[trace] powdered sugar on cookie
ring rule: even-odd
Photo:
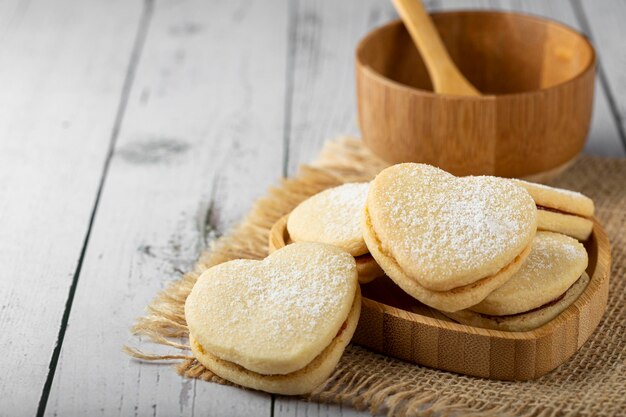
[[[292,240],[297,241],[307,241],[325,243],[340,247],[355,256],[361,255],[367,252],[362,236],[361,225],[361,217],[369,186],[369,183],[348,183],[343,185],[326,190],[309,198],[296,207],[289,216],[287,228]]]
[[[424,286],[437,290],[451,289],[456,285],[464,285],[494,274],[513,260],[530,242],[535,232],[536,214],[533,201],[526,191],[508,181],[493,177],[472,177],[458,178],[434,167],[418,164],[403,164],[391,169],[384,179],[377,180],[376,196],[367,204],[377,217],[376,232],[382,235],[383,249],[392,255],[405,271]]]
[[[226,359],[236,362],[238,357],[264,357],[298,355],[301,350],[313,349],[312,355],[320,352],[333,339],[349,312],[355,295],[357,285],[355,260],[348,253],[328,245],[310,243],[291,244],[262,261],[236,260],[210,269],[200,277],[187,301],[186,312],[191,332],[199,342],[219,354],[226,353]]]
[[[587,199],[588,197],[579,192],[574,191],[565,189],[548,186],[543,184],[535,183],[517,179],[512,181],[520,185],[525,186],[532,187],[538,189],[552,192],[557,193],[561,195],[566,196],[577,198],[582,198]]]
[[[588,255],[583,245],[575,239],[558,233],[548,232],[538,232],[533,241],[530,254],[518,272],[508,281],[490,294],[479,304],[470,308],[471,310],[487,314],[503,315],[508,314],[515,314],[542,306],[563,294],[584,272],[588,262]]]

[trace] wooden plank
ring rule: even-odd
[[[391,2],[376,0],[356,0],[335,2],[324,0],[292,2],[291,9],[290,87],[288,99],[288,129],[287,133],[288,151],[287,172],[292,175],[300,164],[311,161],[318,153],[325,140],[344,133],[358,135],[354,78],[354,50],[360,38],[373,28],[396,17]],[[370,414],[335,405],[310,403],[291,398],[276,396],[273,415],[283,417],[300,415],[313,416],[364,416]]]
[[[356,0],[335,2],[324,0],[294,2],[292,14],[292,39],[291,58],[293,65],[292,73],[289,133],[288,173],[293,174],[301,163],[308,162],[316,156],[325,140],[341,134],[351,134],[358,135],[354,73],[354,51],[360,40],[369,30],[397,17],[390,1],[371,0],[363,1]]]
[[[626,3],[619,1],[594,2],[591,4],[576,0],[572,0],[577,11],[579,19],[586,29],[594,43],[602,66],[601,75],[611,100],[611,109],[620,124],[623,144],[626,148],[626,79],[623,75],[626,58],[626,51],[623,41],[626,35],[626,28],[623,23],[626,16]]]
[[[354,417],[371,416],[369,412],[356,410],[347,406],[345,407],[333,404],[325,404],[305,402],[297,399],[285,397],[276,397],[273,417],[283,417],[304,416],[311,417],[315,416],[320,417]]]
[[[136,345],[127,328],[156,294],[183,271],[190,268],[205,245],[208,232],[220,233],[249,208],[253,199],[281,175],[283,160],[283,125],[287,39],[286,0],[245,3],[189,0],[156,3],[116,148],[89,241],[63,348],[48,404],[46,415],[219,415],[271,415],[271,396],[179,377],[168,364],[154,365],[136,362],[121,352],[124,343]],[[156,346],[147,344],[139,348],[153,352]]]
[[[572,6],[569,2],[561,1],[550,2],[526,0],[519,1],[515,0],[444,0],[435,8],[440,10],[461,9],[480,9],[491,8],[529,13],[547,17],[564,23],[579,30],[584,31],[575,14]],[[591,126],[584,152],[595,155],[612,156],[626,156],[626,150],[620,140],[619,131],[611,112],[606,91],[598,78],[596,83],[594,107]],[[621,39],[617,37],[613,39]]]
[[[56,2],[34,0],[2,2],[0,8],[0,177],[0,266],[3,278],[0,301],[0,416],[35,415],[44,388],[64,311],[85,238],[108,151],[128,65],[141,13],[141,3],[122,0],[102,2],[78,0],[60,0]]]

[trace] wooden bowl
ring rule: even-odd
[[[355,257],[356,264],[359,277],[359,283],[362,284],[368,283],[379,277],[385,275],[381,268],[369,253],[367,254]],[[287,229],[287,225],[288,215],[285,215],[276,222],[271,228],[269,238],[269,254],[283,247],[292,242]]]
[[[585,245],[589,255],[588,274],[591,280],[578,300],[546,325],[532,331],[522,332],[509,332],[485,329],[455,323],[439,312],[419,302],[404,292],[387,277],[382,277],[362,286],[362,308],[359,323],[352,342],[389,356],[426,366],[473,376],[504,380],[525,380],[538,378],[568,360],[585,342],[597,326],[606,308],[611,258],[609,241],[601,225],[595,219],[592,235]],[[284,238],[286,218],[284,216],[270,231],[270,247],[277,242],[286,242]]]
[[[565,25],[538,17],[514,13],[485,11],[435,12],[432,17],[452,58],[466,78],[485,95],[477,97],[470,97],[435,94],[425,67],[417,50],[401,22],[395,21],[371,32],[359,44],[356,53],[356,77],[360,128],[365,142],[372,151],[389,163],[422,162],[438,166],[456,175],[480,174],[541,179],[544,172],[555,174],[569,165],[582,150],[588,132],[592,110],[595,70],[595,54],[592,46],[584,36]]]

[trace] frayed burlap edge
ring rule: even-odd
[[[194,269],[159,294],[148,306],[146,315],[138,319],[132,329],[133,334],[145,337],[155,343],[175,348],[179,353],[162,355],[149,354],[124,346],[126,352],[139,360],[152,361],[177,361],[177,371],[184,376],[225,384],[230,384],[212,373],[192,357],[185,342],[188,336],[184,313],[184,303],[198,276],[209,267],[236,258],[262,259],[266,256],[269,230],[277,220],[306,198],[322,190],[345,182],[368,181],[387,165],[371,154],[358,139],[341,138],[326,144],[318,160],[312,164],[303,166],[294,178],[284,179],[278,187],[270,189],[267,196],[257,201],[243,222],[229,233],[216,241],[201,256]],[[562,404],[540,402],[531,404],[490,401],[465,393],[462,384],[487,384],[494,382],[500,390],[506,382],[481,380],[428,369],[379,355],[351,344],[347,349],[337,368],[328,380],[305,399],[315,401],[347,404],[357,409],[368,409],[372,414],[385,413],[390,416],[425,415],[433,413],[440,416],[457,415],[518,415],[531,416],[564,414]]]

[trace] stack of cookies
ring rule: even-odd
[[[593,202],[581,194],[530,183],[485,176],[458,178],[432,166],[417,164],[399,164],[383,170],[371,184],[364,210],[363,231],[368,248],[385,273],[401,288],[416,299],[461,323],[486,328],[513,331],[532,330],[550,321],[577,299],[589,281],[584,271],[588,262],[586,249],[578,240],[589,237],[592,225]],[[542,212],[551,213],[547,220]]]
[[[567,228],[567,218],[562,222],[546,222],[539,214],[537,198],[543,203],[570,212],[583,212],[589,216],[593,214],[593,202],[582,195],[537,185],[491,177],[455,177],[437,168],[419,164],[399,164],[382,171],[371,184],[364,210],[363,231],[368,248],[389,277],[409,295],[462,323],[503,330],[531,330],[551,320],[569,305],[565,293],[575,281],[585,282],[584,271],[587,265],[587,254],[583,246],[574,238],[554,233],[536,233],[536,229],[564,232],[576,231],[573,236],[583,237],[582,228]],[[517,299],[518,303],[510,303],[504,294]],[[549,308],[552,313],[546,314],[543,308]],[[558,216],[575,217],[554,212]],[[588,218],[579,220],[591,223]]]
[[[516,184],[521,186],[526,189],[533,198],[537,205],[538,229],[542,230],[554,231],[574,237],[581,241],[587,240],[591,234],[593,226],[591,218],[594,213],[594,204],[591,199],[579,193],[524,181],[518,180],[513,180]]]
[[[399,164],[382,171],[372,183],[366,202],[363,219],[363,231],[367,245],[376,260],[390,278],[406,292],[425,304],[443,311],[455,311],[475,305],[508,280],[520,267],[529,254],[537,223],[534,201],[524,189],[496,177],[473,177],[457,178],[439,169],[427,165],[411,164]]]
[[[274,253],[262,261],[248,260],[233,260],[208,269],[198,279],[186,301],[185,312],[192,352],[199,362],[221,377],[240,385],[268,392],[291,395],[308,393],[327,379],[334,369],[353,335],[360,315],[361,301],[354,258],[345,251],[329,245],[313,243],[294,243]]]
[[[330,375],[354,333],[360,312],[360,284],[385,274],[405,292],[420,302],[438,310],[452,320],[472,326],[509,331],[525,331],[538,328],[556,317],[581,295],[590,279],[585,272],[588,262],[586,249],[579,241],[588,238],[592,230],[593,202],[581,194],[525,182],[485,176],[459,178],[432,166],[408,163],[385,168],[371,183],[345,184],[322,192],[304,201],[278,223],[272,231],[286,237],[283,245],[262,261],[236,260],[213,267],[201,275],[186,302],[185,311],[193,354],[200,362],[219,376],[244,386],[275,393],[298,394],[310,392]]]

